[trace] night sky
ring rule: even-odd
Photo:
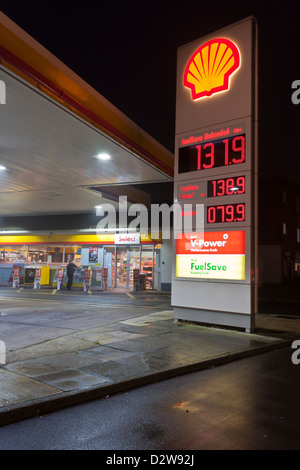
[[[176,67],[177,47],[252,15],[257,18],[259,30],[259,166],[260,176],[284,176],[300,183],[300,106],[292,103],[292,82],[300,79],[300,1],[288,0],[278,3],[271,1],[207,1],[197,0],[171,1],[167,0],[146,2],[140,1],[62,0],[26,1],[2,0],[0,10],[33,37],[112,103],[168,149],[174,152]]]

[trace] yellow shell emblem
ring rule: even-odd
[[[218,38],[207,42],[197,49],[191,57],[186,66],[184,73],[184,85],[191,90],[193,100],[210,96],[221,91],[228,90],[230,76],[240,67],[240,54],[236,45],[230,40],[222,38]]]

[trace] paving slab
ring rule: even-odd
[[[56,388],[48,385],[42,382],[37,381],[21,375],[15,374],[5,370],[0,370],[0,381],[1,385],[0,402],[0,406],[3,407],[12,406],[21,403],[51,396],[61,392]]]
[[[110,384],[112,382],[109,378],[98,375],[86,373],[76,369],[65,369],[54,373],[48,374],[44,374],[40,376],[36,376],[36,379],[39,381],[52,386],[62,391],[66,391],[82,389],[86,389],[93,386],[101,386]]]

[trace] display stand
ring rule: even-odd
[[[13,269],[13,288],[17,288],[19,287],[20,279],[20,272],[21,268],[19,267],[17,267]]]
[[[57,274],[57,290],[59,290],[63,289],[63,282],[64,274],[64,270],[65,269],[62,268],[58,269]]]
[[[36,270],[35,268],[34,285],[34,289],[40,289],[41,281],[41,268],[37,268]]]
[[[108,268],[102,268],[102,280],[101,284],[102,286],[102,290],[106,290],[107,289],[108,277]]]
[[[85,292],[89,291],[90,287],[90,275],[91,271],[89,269],[85,269],[84,272],[84,285],[83,289]]]
[[[138,291],[139,289],[139,269],[133,269],[133,289],[134,291]]]

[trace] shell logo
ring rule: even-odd
[[[184,73],[184,85],[191,90],[193,101],[205,97],[209,97],[212,95],[229,89],[229,82],[232,75],[240,66],[240,54],[236,45],[230,40],[222,38],[218,38],[209,41],[198,48],[190,58],[186,66]]]

